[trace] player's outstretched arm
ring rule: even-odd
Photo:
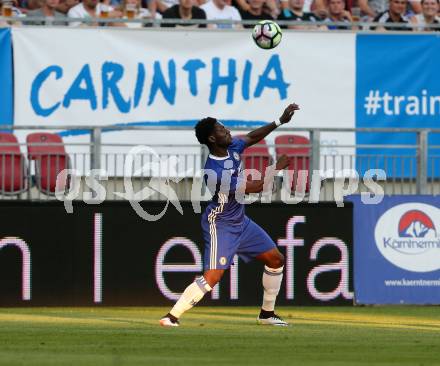
[[[250,181],[246,181],[245,192],[246,194],[251,193],[258,193],[263,191],[264,187],[265,180],[265,176],[263,176],[260,180]],[[276,163],[275,170],[278,171],[284,169],[289,166],[290,162],[290,158],[286,155],[282,155]]]
[[[279,121],[273,122],[248,133],[244,138],[247,147],[251,146],[257,143],[263,139],[271,132],[281,125],[290,122],[291,119],[296,110],[299,110],[299,106],[293,102],[292,104],[288,105],[279,119]]]

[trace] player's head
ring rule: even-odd
[[[207,145],[209,149],[214,146],[223,147],[227,147],[232,143],[232,138],[229,130],[224,125],[217,121],[217,119],[210,117],[202,119],[196,124],[195,129],[195,133],[197,138],[200,143]]]

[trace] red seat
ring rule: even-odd
[[[309,192],[309,182],[311,178],[308,176],[309,172],[310,156],[310,141],[307,137],[295,135],[280,135],[275,138],[275,148],[277,159],[284,154],[288,156],[291,160],[288,168],[292,173],[292,190],[295,190]],[[298,180],[298,172],[302,172],[307,176],[305,189],[303,189],[302,183],[305,179],[301,176],[302,179]],[[291,145],[309,145],[307,146],[293,146]]]
[[[272,162],[272,158],[269,152],[268,147],[264,139],[259,142],[245,149],[241,156],[242,161],[244,169],[255,169],[263,173],[264,173],[266,169]],[[243,137],[241,135],[235,137]]]
[[[6,195],[15,195],[21,193],[27,189],[27,174],[26,161],[24,155],[21,153],[18,141],[15,135],[8,133],[0,133],[0,193]]]
[[[61,171],[70,167],[70,160],[68,155],[65,150],[64,143],[59,135],[51,133],[33,133],[28,135],[26,139],[28,151],[29,160],[35,160],[35,170],[37,187],[42,192],[49,195],[54,195],[55,192],[57,176]],[[68,184],[68,180],[64,180],[65,183],[63,187],[58,187],[61,189],[65,189]]]

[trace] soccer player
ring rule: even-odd
[[[278,121],[270,123],[251,132],[242,138],[232,138],[229,130],[214,118],[208,117],[199,121],[195,127],[196,137],[201,144],[207,145],[210,153],[205,165],[205,177],[208,187],[214,194],[202,217],[202,229],[205,242],[204,261],[204,273],[185,289],[183,293],[169,313],[160,320],[161,326],[179,326],[179,319],[182,314],[190,309],[202,299],[221,279],[226,269],[230,267],[233,258],[236,253],[246,262],[254,258],[265,264],[262,281],[264,290],[263,303],[257,320],[259,324],[285,326],[289,325],[274,312],[276,298],[279,292],[283,276],[284,257],[277,248],[274,242],[263,229],[244,214],[244,204],[237,201],[237,193],[255,193],[262,192],[265,185],[264,175],[261,180],[248,180],[240,179],[241,162],[240,155],[246,147],[256,144],[279,126],[289,122],[295,112],[299,107],[295,104],[289,104]],[[289,164],[289,158],[283,154],[274,166],[276,171],[286,168]]]

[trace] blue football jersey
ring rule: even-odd
[[[236,200],[235,192],[240,185],[244,183],[240,177],[240,173],[242,169],[241,164],[241,154],[245,148],[245,141],[234,137],[231,144],[228,148],[228,157],[218,157],[210,154],[205,164],[204,171],[206,185],[213,195],[212,201],[208,205],[204,215],[210,222],[214,220],[219,223],[224,222],[231,224],[239,224],[243,222],[244,218],[244,205]]]

